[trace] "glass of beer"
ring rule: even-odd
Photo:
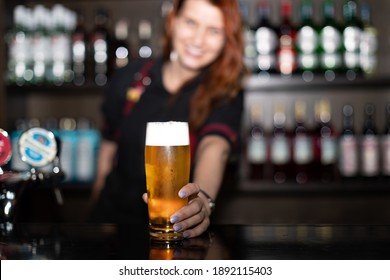
[[[171,223],[170,218],[172,214],[187,204],[188,200],[179,197],[178,193],[181,188],[189,182],[190,170],[190,151],[188,123],[184,122],[171,122],[147,122],[145,148],[145,160],[146,180],[148,199],[149,225],[151,238],[154,240],[167,241],[174,241],[183,239],[182,233],[175,232]]]

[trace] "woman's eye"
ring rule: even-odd
[[[195,26],[195,22],[194,21],[190,19],[186,19],[185,22],[188,26]]]
[[[222,34],[222,30],[221,30],[217,28],[211,28],[209,31],[211,34],[218,35]]]

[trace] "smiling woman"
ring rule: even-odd
[[[224,25],[222,12],[216,7],[210,5],[205,1],[201,1],[206,5],[201,5],[193,1],[187,1],[184,8],[172,22],[173,42],[173,48],[176,53],[179,66],[189,72],[188,75],[196,74],[203,68],[208,65],[219,56],[223,48],[225,40]]]
[[[203,50],[207,58],[203,60],[203,67],[210,66],[209,72],[208,76],[198,90],[197,95],[193,98],[191,110],[191,122],[195,127],[200,125],[209,112],[209,109],[214,100],[220,99],[227,95],[234,96],[241,87],[241,81],[240,77],[243,73],[243,60],[242,55],[243,49],[242,24],[238,4],[236,0],[180,0],[175,2],[174,9],[167,19],[164,52],[163,54],[165,59],[172,57],[172,52],[176,58],[176,53],[183,52],[192,46]],[[190,31],[185,32],[178,29],[181,21],[185,22],[179,27],[187,26]],[[198,63],[198,71],[201,71],[200,66]],[[208,64],[204,61],[208,59]]]
[[[238,144],[243,106],[242,79],[246,72],[243,62],[243,42],[239,7],[237,0],[174,0],[172,9],[166,18],[162,58],[136,61],[121,69],[113,76],[110,82],[102,109],[105,123],[102,133],[103,139],[99,153],[98,172],[92,198],[96,205],[90,219],[94,221],[130,223],[147,221],[147,208],[141,197],[146,190],[145,185],[144,153],[146,122],[178,121],[189,123],[191,156],[191,182],[182,187],[178,193],[179,198],[188,199],[188,204],[173,213],[169,214],[173,228],[185,237],[195,237],[204,232],[209,226],[212,207],[219,192],[226,162],[230,153]],[[148,201],[148,195],[144,193],[144,202]]]

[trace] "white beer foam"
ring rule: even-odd
[[[189,130],[187,122],[178,122],[170,121],[168,122],[151,122],[147,123],[146,139],[145,144],[148,146],[178,146],[189,145]]]

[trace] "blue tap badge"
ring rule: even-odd
[[[18,146],[19,144],[19,151],[22,161],[34,167],[42,167],[47,165],[51,163],[55,159],[57,152],[57,145],[54,134],[52,132],[42,128],[34,127],[22,133],[19,139]]]

